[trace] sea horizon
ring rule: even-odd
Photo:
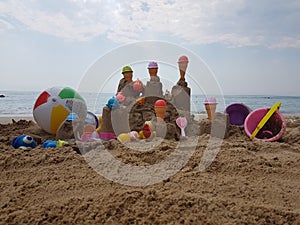
[[[249,107],[252,110],[265,107],[270,107],[278,101],[282,103],[280,110],[285,116],[300,116],[300,96],[278,95],[249,94],[248,94],[227,94],[220,96],[215,96],[218,102],[217,111],[223,112],[227,106],[233,103],[242,103]],[[0,98],[0,117],[20,117],[24,116],[25,117],[32,116],[33,107],[36,100],[42,91],[27,91],[29,90],[22,91],[18,90],[14,91],[8,90],[10,91],[0,91],[0,95],[4,95],[5,97]],[[106,104],[109,98],[115,94],[113,93],[80,92],[79,93],[86,101],[88,111],[92,112],[97,115],[102,115],[102,109]],[[199,114],[206,113],[204,105],[204,101],[207,96],[203,94],[191,94],[191,114]]]
[[[235,93],[223,93],[223,96],[254,96],[279,97],[300,97],[300,95],[298,94],[283,94],[265,93],[245,93],[241,94]],[[9,90],[0,90],[0,95],[6,94],[4,93],[7,92],[21,92],[23,93],[34,92],[40,93],[47,89],[41,90],[13,90],[7,89]],[[84,91],[80,91],[80,93],[95,94],[99,94],[99,92]],[[206,95],[202,93],[192,93],[192,95],[199,95],[206,96]],[[114,92],[101,92],[101,94],[114,94]],[[70,87],[77,91],[78,91],[76,88],[72,87]],[[59,85],[58,87],[60,87]],[[191,91],[193,92],[193,90]]]

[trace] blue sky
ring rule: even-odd
[[[277,0],[185,0],[124,1],[118,0],[18,0],[1,0],[0,5],[0,71],[1,77],[0,90],[42,90],[54,86],[69,86],[76,89],[92,64],[102,56],[121,46],[137,42],[152,40],[168,42],[189,50],[198,55],[207,65],[214,74],[224,94],[300,95],[300,32],[299,28],[300,20],[300,1],[296,0],[281,1]],[[115,74],[116,85],[110,84],[108,90],[115,91],[122,74]],[[144,73],[147,77],[146,64],[145,71],[137,70],[134,76]],[[175,83],[178,78],[172,74],[171,80]],[[194,87],[193,94],[197,92]],[[203,82],[200,77],[199,83]]]

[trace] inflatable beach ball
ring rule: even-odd
[[[47,89],[40,94],[36,101],[34,105],[33,112],[33,116],[35,121],[41,128],[47,132],[52,134],[56,134],[57,130],[61,124],[67,117],[72,112],[77,114],[79,118],[81,118],[84,120],[87,114],[87,107],[85,101],[76,91],[71,88],[67,87],[54,87]]]

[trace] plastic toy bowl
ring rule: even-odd
[[[251,110],[245,104],[241,103],[232,103],[226,107],[225,111],[229,116],[230,124],[239,126],[243,126],[246,118],[249,114]]]
[[[283,115],[278,111],[276,111],[261,129],[258,133],[255,138],[257,141],[257,139],[270,142],[275,141],[281,138],[284,133],[286,129],[286,121]],[[250,137],[253,132],[254,131],[261,120],[266,114],[268,112],[269,108],[261,108],[253,111],[248,115],[245,121],[244,126],[244,127],[246,134]]]

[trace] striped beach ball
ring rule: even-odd
[[[61,124],[67,117],[72,112],[77,114],[79,118],[81,118],[84,120],[87,114],[87,107],[85,101],[76,91],[71,88],[67,87],[54,87],[47,89],[40,94],[36,101],[34,105],[33,112],[33,116],[35,121],[41,128],[47,132],[52,134],[56,134],[57,130]]]

